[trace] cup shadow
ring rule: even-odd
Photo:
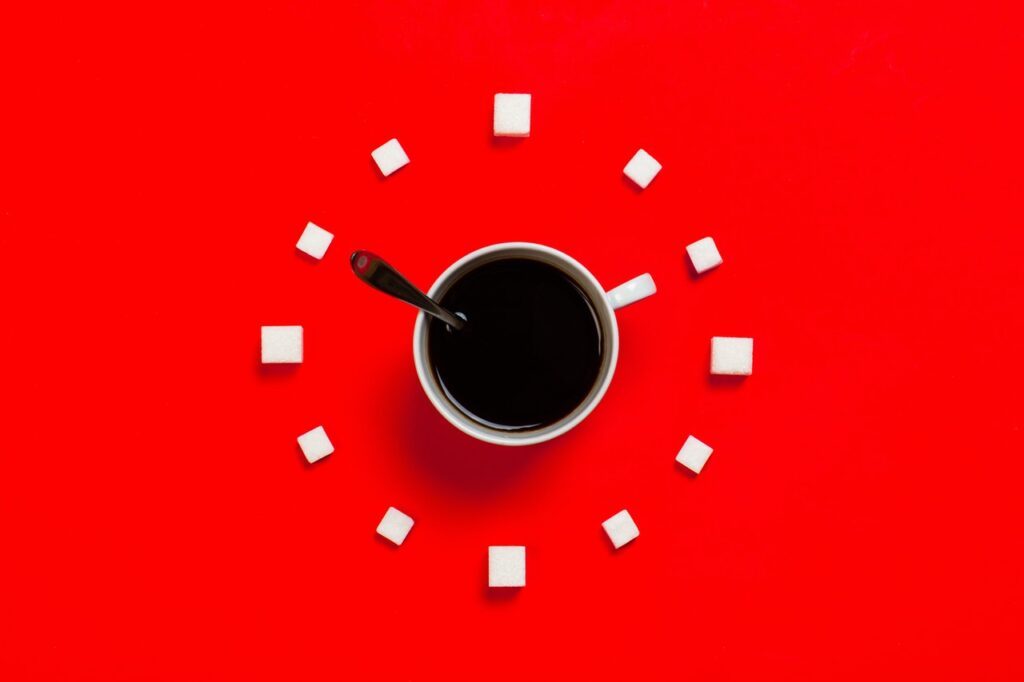
[[[404,442],[402,450],[415,470],[433,483],[445,488],[446,492],[464,497],[477,499],[489,497],[518,483],[536,467],[538,461],[550,454],[553,442],[521,447],[500,446],[479,441],[458,430],[440,415],[425,395],[415,376],[399,379],[396,394],[404,396],[400,434]]]

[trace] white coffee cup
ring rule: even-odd
[[[416,371],[427,397],[444,418],[466,434],[489,443],[513,446],[531,445],[550,440],[569,431],[583,421],[602,399],[612,379],[617,362],[619,340],[615,311],[655,293],[655,283],[649,274],[643,274],[607,292],[587,269],[570,256],[547,246],[523,242],[509,242],[491,245],[472,252],[455,262],[434,282],[427,294],[435,300],[440,300],[451,285],[468,272],[488,262],[512,258],[531,259],[556,267],[571,279],[588,297],[597,315],[602,331],[602,363],[592,388],[582,402],[570,413],[554,423],[528,430],[504,430],[486,425],[470,417],[451,401],[439,383],[429,361],[428,349],[429,317],[421,312],[418,316],[414,327],[413,348]]]

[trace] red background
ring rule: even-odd
[[[593,2],[570,10],[565,3],[341,3],[5,4],[0,11],[0,300],[3,403],[0,478],[0,679],[219,679],[651,677],[761,679],[892,677],[1021,679],[1021,361],[1020,62],[1018,17],[978,3],[797,2]],[[469,441],[432,412],[415,379],[409,345],[415,312],[358,284],[345,260],[352,248],[375,249],[425,288],[457,256],[503,239],[541,241],[576,256],[608,287],[650,270],[659,294],[619,313],[622,351],[608,396],[583,426],[549,445],[512,451]],[[263,370],[257,362],[260,324],[304,324],[306,361],[293,370]],[[755,375],[739,382],[708,379],[711,335],[755,337]],[[521,142],[491,139],[492,95],[498,91],[533,93],[533,136]],[[526,544],[529,584],[511,595],[485,589],[487,544]],[[689,275],[683,246],[712,234],[726,263],[700,279]],[[374,528],[389,504],[412,514],[417,525],[400,549],[376,538]],[[646,192],[631,188],[620,169],[641,145],[665,165]],[[338,449],[326,461],[306,467],[294,437],[322,422]],[[384,181],[371,165],[369,150],[396,135],[413,162]],[[303,258],[293,247],[307,219],[337,234],[322,263]],[[642,530],[637,542],[613,552],[599,522],[627,507]],[[673,459],[690,432],[716,448],[701,476],[688,476]]]

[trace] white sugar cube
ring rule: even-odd
[[[393,138],[371,152],[371,156],[376,163],[382,174],[386,177],[390,175],[407,164],[411,161],[398,141],[399,140]]]
[[[602,523],[603,528],[614,546],[617,549],[637,538],[639,535],[639,530],[632,518],[627,510],[622,510]]]
[[[662,165],[648,153],[640,148],[627,164],[623,170],[624,174],[641,188],[645,189],[660,171],[662,169]]]
[[[261,326],[261,359],[263,364],[298,363],[303,362],[303,326]]]
[[[752,374],[752,361],[753,339],[741,337],[713,337],[711,355],[711,373],[717,375],[731,375],[748,376]]]
[[[493,587],[523,587],[526,583],[526,563],[524,546],[489,546],[488,551],[488,586]]]
[[[641,300],[656,293],[658,289],[650,273],[644,273],[607,292],[607,296],[612,306],[616,310]]]
[[[299,239],[296,245],[297,249],[317,259],[322,259],[326,251],[334,238],[333,234],[311,222],[308,222]]]
[[[407,515],[393,507],[389,507],[379,524],[376,530],[377,533],[397,545],[401,545],[404,541],[414,524],[414,520]]]
[[[700,274],[720,265],[723,261],[714,241],[711,237],[706,237],[687,246],[686,250],[696,272]]]
[[[690,434],[676,457],[676,461],[694,472],[699,474],[713,451],[713,449]]]
[[[308,462],[312,464],[334,452],[334,448],[325,431],[321,425],[297,437],[298,444]]]
[[[494,136],[513,137],[526,137],[530,136],[531,94],[515,94],[497,93],[494,98],[493,131]]]

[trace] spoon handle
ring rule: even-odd
[[[383,259],[369,251],[357,250],[351,254],[351,265],[355,275],[371,286],[383,292],[408,303],[440,319],[458,331],[463,328],[464,321],[443,308],[423,293]]]

